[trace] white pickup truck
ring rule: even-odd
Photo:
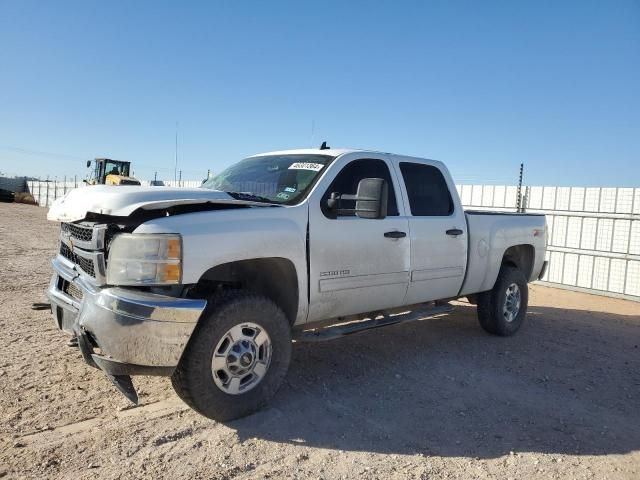
[[[194,189],[127,186],[90,186],[73,190],[51,207],[47,218],[61,223],[60,251],[53,261],[54,272],[48,292],[56,325],[72,335],[87,363],[104,371],[123,394],[136,403],[138,397],[131,381],[131,375],[170,375],[177,394],[196,411],[222,422],[249,414],[263,406],[281,384],[289,366],[292,341],[329,339],[371,328],[449,313],[448,300],[465,297],[476,303],[480,325],[489,333],[509,336],[518,330],[526,315],[529,282],[541,277],[545,267],[546,227],[543,215],[464,211],[448,169],[438,161],[363,150],[323,148],[284,151],[255,155],[239,162]]]

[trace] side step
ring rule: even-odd
[[[447,303],[433,306],[425,307],[393,314],[383,314],[371,319],[360,320],[348,323],[343,323],[326,327],[309,330],[303,330],[294,335],[295,340],[301,342],[317,342],[331,340],[370,329],[383,327],[391,325],[430,318],[441,315],[450,313],[454,307]]]

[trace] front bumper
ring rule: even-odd
[[[177,298],[124,288],[113,287],[101,288],[94,285],[74,269],[74,265],[63,257],[57,256],[53,261],[54,272],[48,292],[55,324],[61,329],[78,337],[79,345],[86,361],[112,375],[154,374],[169,375],[177,365],[200,316],[206,305],[206,300]]]

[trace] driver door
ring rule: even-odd
[[[308,322],[396,307],[402,305],[408,287],[410,266],[410,245],[409,226],[399,194],[400,188],[393,172],[384,156],[377,158],[339,158],[341,169],[336,163],[329,173],[336,172],[323,178],[314,191],[309,206],[310,307]],[[385,219],[366,219],[353,215],[335,215],[327,206],[327,201],[333,191],[343,194],[356,194],[358,183],[365,178],[384,178],[388,184],[388,213]],[[354,208],[354,205],[346,205],[342,208]]]

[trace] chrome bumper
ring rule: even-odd
[[[103,365],[141,367],[136,370],[145,373],[145,367],[160,367],[162,372],[169,372],[176,366],[206,304],[205,300],[177,298],[117,287],[101,288],[93,285],[74,270],[74,265],[58,255],[53,261],[54,272],[48,291],[54,319],[58,328],[82,338],[83,354],[88,363],[103,369]],[[70,282],[82,292],[81,299],[73,297],[65,292],[65,282]],[[131,368],[127,371],[137,371]]]

